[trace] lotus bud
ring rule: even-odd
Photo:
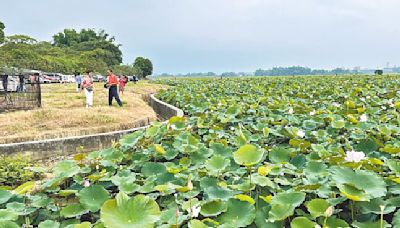
[[[190,192],[193,188],[193,184],[191,180],[189,179],[187,186]]]
[[[385,205],[380,205],[380,209],[382,213],[383,212],[385,208]]]
[[[179,217],[180,213],[178,208],[175,213],[175,217]]]
[[[326,217],[328,217],[332,216],[334,209],[334,207],[333,206],[329,206],[324,213],[325,218]]]
[[[96,165],[96,170],[99,170],[99,165]]]

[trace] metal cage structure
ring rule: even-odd
[[[28,110],[37,108],[41,107],[41,95],[40,74],[36,72],[27,72],[23,73],[15,74],[10,74],[4,73],[0,74],[0,113],[5,112],[21,110]]]

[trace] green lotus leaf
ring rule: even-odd
[[[206,167],[211,173],[216,175],[222,171],[228,166],[229,162],[229,160],[219,155],[214,155],[214,156],[206,161]]]
[[[17,224],[13,222],[9,221],[1,221],[0,219],[0,228],[19,228],[21,227]]]
[[[32,191],[35,187],[35,182],[33,181],[29,181],[17,187],[14,191],[14,193],[18,195],[22,195]]]
[[[12,196],[12,193],[6,190],[1,190],[0,188],[0,204],[6,203]]]
[[[71,177],[79,173],[80,172],[80,168],[76,163],[75,161],[69,160],[65,160],[60,162],[53,168],[53,171],[56,176],[63,177]]]
[[[314,222],[305,217],[297,217],[293,219],[290,224],[291,226],[291,228],[315,228],[317,225],[318,224]]]
[[[115,199],[109,200],[105,202],[101,209],[100,217],[105,226],[109,228],[123,228],[140,227],[147,228],[153,227],[155,222],[159,219],[160,215],[160,210],[158,204],[153,200],[143,195],[138,195],[130,199],[126,198]]]
[[[227,210],[227,205],[224,201],[216,199],[216,200],[209,201],[201,205],[201,209],[200,214],[201,214],[206,217],[215,216],[216,216]]]
[[[364,140],[355,146],[354,149],[357,151],[361,151],[367,153],[369,153],[377,150],[378,148],[378,146],[375,141],[371,140]]]
[[[10,209],[0,209],[0,221],[14,221],[18,219],[18,214],[13,211]]]
[[[361,212],[364,214],[369,214],[371,213],[379,215],[382,213],[384,214],[388,214],[393,212],[396,210],[396,206],[395,206],[388,204],[385,202],[380,198],[377,198],[373,199],[368,202],[360,202],[356,204],[361,208]],[[381,207],[382,206],[384,206],[384,210],[382,212]]]
[[[86,209],[80,204],[71,204],[61,209],[60,214],[62,216],[68,218],[72,218],[76,217],[85,213]]]
[[[165,165],[158,163],[150,162],[148,162],[144,164],[141,170],[141,172],[144,176],[149,177],[149,176],[158,175],[164,173],[166,173],[166,169]]]
[[[375,198],[381,197],[385,195],[387,191],[385,182],[382,177],[379,176],[375,173],[370,171],[360,170],[353,171],[352,169],[345,167],[339,167],[335,166],[330,169],[331,175],[332,175],[332,179],[338,186],[343,188],[343,185],[347,185],[348,190],[350,186],[355,187],[352,189],[362,191],[366,193],[370,199]]]
[[[92,228],[92,224],[89,222],[84,222],[80,224],[77,224],[73,227],[76,228]]]
[[[128,170],[125,170],[118,172],[117,175],[116,175],[112,177],[111,178],[112,183],[118,186],[120,191],[125,191],[123,192],[131,193],[138,190],[139,189],[139,185],[135,184],[136,176],[135,174]]]
[[[345,121],[342,119],[338,120],[336,120],[332,121],[331,126],[336,129],[340,129],[345,127]]]
[[[293,208],[297,207],[301,205],[305,198],[306,194],[302,192],[280,192],[282,193],[277,193],[272,199],[271,204],[288,204],[292,206],[293,206]]]
[[[92,185],[80,191],[78,195],[79,197],[80,202],[84,207],[92,212],[96,212],[100,209],[104,202],[110,198],[110,196],[108,192],[103,186],[97,185]]]
[[[321,216],[324,216],[325,211],[331,206],[325,199],[314,199],[306,203],[306,207],[307,209],[314,218]]]
[[[58,228],[60,227],[60,223],[56,221],[51,220],[47,220],[42,222],[38,225],[38,228]]]
[[[347,198],[354,201],[369,201],[371,197],[362,190],[358,189],[353,186],[346,184],[340,184],[339,183],[338,188],[341,194],[342,195]]]
[[[382,227],[380,221],[370,222],[371,221],[363,222],[357,222],[357,221],[352,223],[353,227],[358,228],[387,228],[392,226],[385,221],[383,221]]]
[[[392,225],[395,227],[400,227],[400,210],[398,210],[394,215],[392,221]]]
[[[229,199],[227,203],[227,211],[217,217],[217,221],[221,223],[222,224],[228,224],[232,226],[233,227],[245,227],[249,225],[254,221],[255,217],[255,207],[247,202],[242,201],[234,199]]]
[[[292,205],[288,204],[273,203],[271,209],[268,214],[268,221],[271,222],[282,221],[289,217],[290,216],[292,216],[294,212],[294,208]]]
[[[191,228],[207,228],[209,227],[202,222],[198,220],[191,220],[189,223],[188,227]]]
[[[269,156],[269,160],[273,163],[278,163],[289,162],[290,158],[290,152],[288,149],[281,147],[276,147],[270,151]]]
[[[326,222],[326,226],[330,228],[335,228],[350,227],[348,223],[345,221],[341,219],[339,219],[335,217],[332,216],[328,218]]]
[[[138,141],[142,138],[143,134],[143,132],[141,131],[137,131],[131,134],[128,134],[122,137],[120,141],[121,145],[124,146],[128,146],[132,147],[136,145]]]
[[[256,164],[260,162],[263,156],[263,152],[259,150],[256,146],[247,144],[241,147],[235,152],[234,153],[234,159],[237,164],[247,166],[251,166]]]
[[[257,173],[251,175],[252,182],[257,185],[264,187],[269,187],[273,189],[276,188],[276,184],[267,177],[262,176]]]

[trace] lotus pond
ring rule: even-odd
[[[377,227],[400,227],[400,163],[398,159],[400,152],[400,115],[400,76],[354,76],[332,77],[270,77],[231,79],[199,79],[165,80],[157,82],[172,85],[169,89],[158,94],[159,98],[185,110],[186,118],[173,117],[166,123],[156,123],[147,129],[126,136],[109,149],[76,155],[73,160],[62,161],[53,168],[49,177],[41,182],[28,182],[15,189],[0,189],[0,227],[94,227],[122,228],[127,227],[189,227],[193,228],[214,227],[291,227],[295,228],[334,227],[372,228]],[[46,172],[42,169],[32,167],[37,172]]]

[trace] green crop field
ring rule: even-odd
[[[13,190],[0,190],[0,227],[19,227],[24,224],[45,227],[107,227],[111,228],[152,227],[188,227],[192,228],[215,227],[225,228],[242,227],[291,227],[295,228],[336,227],[376,228],[389,227],[400,227],[400,165],[398,158],[400,153],[400,91],[400,76],[338,76],[274,77],[207,79],[171,79],[156,81],[171,86],[157,95],[160,99],[183,109],[187,116],[183,118],[173,117],[166,124],[156,123],[148,129],[125,136],[113,148],[75,156],[73,160],[65,160],[56,165],[43,181],[28,182]],[[38,172],[47,172],[41,168],[31,168]]]

